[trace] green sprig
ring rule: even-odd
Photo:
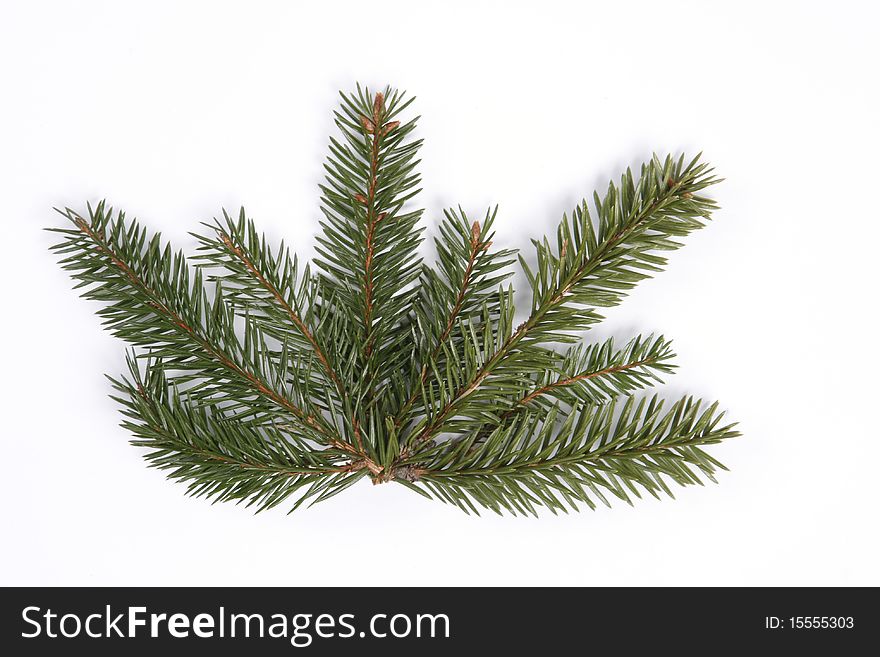
[[[436,262],[430,266],[419,259],[421,209],[410,207],[419,190],[417,120],[402,118],[412,100],[390,88],[378,94],[358,87],[354,94],[343,94],[321,188],[323,217],[314,269],[302,265],[284,244],[274,249],[243,211],[206,224],[193,265],[155,234],[100,203],[83,215],[69,209],[62,210],[72,227],[51,229],[62,235],[54,249],[87,297],[100,302],[105,326],[132,347],[128,375],[111,381],[134,444],[146,448],[150,464],[187,483],[190,494],[267,509],[292,500],[291,507],[326,500],[366,476],[376,483],[395,482],[465,510],[535,514],[541,506],[555,512],[649,495],[673,495],[668,484],[697,485],[723,467],[702,448],[738,434],[716,406],[685,397],[666,406],[659,397],[639,394],[673,370],[671,343],[662,336],[638,336],[620,348],[611,340],[581,345],[580,336],[603,318],[598,310],[619,304],[630,289],[666,266],[665,253],[681,247],[680,239],[705,225],[716,205],[704,192],[719,181],[699,158],[650,158],[635,176],[631,171],[562,218],[554,239],[535,240],[532,259],[493,246],[497,207],[473,222],[461,208],[446,211],[435,240]],[[527,318],[516,323],[510,266],[519,258],[532,296]]]

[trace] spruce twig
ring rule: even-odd
[[[283,245],[272,249],[244,212],[205,224],[194,264],[136,222],[100,203],[83,215],[67,208],[61,212],[73,226],[54,229],[62,238],[54,248],[86,297],[102,302],[99,312],[108,328],[132,346],[127,377],[111,380],[134,444],[147,448],[147,460],[188,484],[190,494],[243,502],[262,510],[293,499],[293,508],[325,500],[367,476],[375,483],[395,482],[465,510],[536,514],[541,506],[555,512],[651,494],[672,496],[669,484],[700,484],[722,466],[702,449],[738,434],[715,405],[686,397],[670,403],[641,393],[673,370],[671,342],[661,336],[637,336],[620,349],[612,340],[582,345],[579,337],[602,319],[599,309],[619,304],[631,287],[666,266],[663,252],[680,248],[680,238],[703,226],[717,206],[703,192],[719,181],[699,158],[651,157],[635,176],[631,171],[562,218],[554,239],[534,240],[534,259],[493,247],[497,207],[475,222],[460,208],[446,211],[436,239],[437,262],[429,266],[418,257],[421,210],[409,207],[418,190],[416,120],[402,116],[412,101],[391,88],[375,93],[360,88],[342,96],[321,192],[323,216],[314,273]],[[510,266],[518,257],[531,289],[531,307],[525,320],[516,325]]]

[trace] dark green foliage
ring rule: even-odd
[[[318,237],[316,272],[301,266],[284,245],[272,249],[243,212],[206,225],[194,266],[155,235],[101,203],[84,217],[69,209],[62,212],[73,224],[54,248],[87,297],[99,301],[106,327],[133,346],[128,377],[112,381],[134,444],[147,448],[149,462],[188,484],[192,494],[268,508],[293,499],[293,507],[326,499],[366,476],[375,483],[396,482],[471,512],[481,508],[533,515],[541,505],[554,511],[647,494],[672,494],[667,483],[699,484],[722,466],[701,448],[737,434],[714,405],[684,397],[665,408],[659,397],[638,395],[672,370],[670,342],[662,337],[636,337],[621,349],[609,341],[583,345],[578,335],[603,318],[596,309],[617,305],[632,287],[667,264],[661,253],[680,247],[678,239],[703,226],[716,205],[702,193],[717,180],[699,159],[651,158],[636,177],[627,169],[620,181],[564,217],[553,240],[534,241],[535,258],[519,258],[532,292],[528,317],[517,323],[509,274],[517,253],[492,247],[496,210],[472,222],[461,209],[447,211],[435,242],[437,261],[432,267],[418,258],[421,211],[408,207],[419,186],[415,121],[400,118],[410,101],[394,90],[375,94],[360,89],[343,96],[322,189],[323,234]]]

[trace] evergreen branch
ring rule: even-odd
[[[76,230],[60,230],[66,239],[54,248],[60,253],[69,255],[61,262],[86,289],[84,296],[111,304],[98,311],[111,331],[134,346],[148,347],[154,356],[164,358],[167,367],[197,372],[212,383],[198,389],[200,394],[219,393],[236,406],[245,406],[253,414],[270,414],[273,406],[279,408],[294,418],[298,426],[320,441],[346,451],[353,449],[333,433],[320,416],[306,411],[276,389],[265,373],[272,365],[258,354],[249,354],[234,332],[232,316],[224,312],[221,291],[213,304],[206,298],[198,271],[191,285],[186,261],[181,254],[172,254],[169,246],[162,247],[159,234],[148,239],[146,232],[134,220],[127,225],[123,212],[114,220],[102,201],[93,212],[89,207],[89,221],[69,209],[62,213],[76,226]],[[249,331],[251,344],[259,340],[252,325]],[[275,373],[270,375],[276,382],[282,377]]]
[[[276,256],[241,209],[237,223],[224,210],[224,223],[217,222],[211,227],[216,235],[211,237],[195,236],[201,241],[202,264],[222,266],[228,275],[220,279],[227,282],[226,296],[257,320],[265,331],[287,344],[292,340],[288,326],[293,325],[295,334],[306,341],[302,346],[314,353],[326,378],[344,407],[352,406],[349,393],[322,343],[331,345],[308,326],[309,322],[321,320],[320,307],[322,301],[315,282],[309,275],[308,266],[304,270],[301,284],[297,283],[298,265],[295,256],[292,260],[283,243]],[[347,432],[354,439],[346,441],[346,450],[357,455],[363,465],[376,475],[380,470],[374,459],[376,454],[365,448],[357,417],[349,411],[333,414],[342,417]],[[334,406],[325,389],[322,397],[328,412]]]
[[[327,286],[336,292],[339,304],[360,322],[359,343],[362,355],[361,369],[364,387],[375,388],[375,365],[380,362],[391,371],[403,366],[406,352],[401,350],[401,337],[394,329],[406,315],[415,293],[411,286],[419,277],[420,260],[415,253],[421,239],[416,224],[422,211],[402,212],[405,203],[417,194],[420,177],[414,172],[420,140],[407,141],[415,126],[415,119],[404,124],[394,118],[409,104],[399,93],[388,90],[372,96],[359,88],[357,94],[342,95],[342,105],[335,119],[344,141],[331,140],[326,183],[322,187],[323,234],[318,237],[316,265],[328,276]]]
[[[312,487],[294,505],[294,509],[311,497],[347,484],[349,479],[361,477],[360,467],[336,464],[322,453],[309,451],[304,444],[292,442],[271,426],[257,428],[226,418],[215,406],[187,404],[167,383],[160,367],[153,367],[148,363],[145,377],[141,375],[136,361],[131,357],[129,364],[131,380],[111,380],[116,390],[123,395],[114,397],[121,405],[125,420],[122,425],[135,436],[132,444],[152,450],[145,455],[151,466],[170,471],[169,478],[189,482],[188,493],[221,501],[234,500],[256,506],[257,512],[276,506],[308,486]]]
[[[56,230],[64,238],[54,248],[86,297],[104,303],[98,312],[108,329],[134,347],[127,378],[113,381],[134,444],[148,448],[147,460],[188,485],[190,494],[248,503],[260,510],[291,500],[294,507],[327,499],[367,476],[375,483],[393,481],[471,512],[481,508],[529,514],[544,506],[555,512],[617,497],[628,502],[643,493],[672,495],[667,482],[689,485],[711,479],[720,465],[702,449],[737,434],[713,405],[683,398],[665,412],[661,400],[632,397],[672,370],[670,342],[661,337],[638,337],[619,349],[609,340],[581,347],[576,336],[602,319],[598,309],[619,303],[632,287],[667,264],[661,253],[680,247],[678,239],[703,226],[716,204],[701,193],[717,181],[699,160],[653,159],[642,166],[638,181],[628,169],[617,184],[562,218],[554,241],[534,240],[535,262],[520,258],[532,297],[525,321],[516,320],[513,286],[506,282],[515,251],[491,249],[497,209],[472,222],[461,209],[447,211],[435,240],[436,264],[423,264],[418,256],[421,210],[406,207],[418,192],[417,154],[421,141],[412,139],[416,121],[401,118],[409,103],[396,90],[373,94],[358,87],[355,94],[343,94],[321,188],[322,232],[317,239],[317,276],[283,245],[272,249],[242,210],[235,220],[226,213],[201,237],[195,269],[157,235],[99,205],[85,219],[71,210],[63,212],[74,227]],[[213,286],[211,295],[202,284],[204,274]]]
[[[499,512],[506,510],[515,514],[536,514],[536,505],[545,506],[553,511],[576,509],[579,502],[594,508],[596,499],[609,506],[606,493],[632,504],[632,497],[641,497],[640,489],[658,498],[661,493],[674,497],[664,478],[683,486],[702,483],[701,476],[713,481],[715,470],[724,466],[704,452],[702,448],[739,435],[731,425],[720,425],[724,414],[717,411],[717,404],[708,405],[688,397],[677,401],[667,413],[662,413],[663,402],[656,396],[649,399],[628,398],[622,406],[615,404],[575,408],[566,417],[556,408],[548,414],[529,414],[505,427],[497,429],[485,443],[462,443],[445,450],[438,447],[432,461],[420,466],[410,466],[409,477],[429,493],[466,511],[478,512],[474,504]]]
[[[510,250],[490,251],[494,234],[492,229],[497,213],[497,208],[486,213],[482,226],[478,221],[470,222],[462,209],[445,211],[445,219],[439,227],[440,235],[435,241],[439,272],[425,265],[422,276],[420,303],[415,306],[417,325],[430,352],[422,358],[417,383],[395,418],[395,426],[400,426],[416,401],[425,395],[424,387],[432,371],[443,368],[443,361],[438,359],[447,351],[447,342],[455,337],[453,330],[463,318],[469,320],[483,312],[482,304],[487,304],[488,322],[494,321],[498,313],[498,304],[495,297],[486,298],[486,293],[494,289],[508,277],[510,273],[500,271],[512,262],[511,256],[516,252]]]
[[[615,351],[613,338],[585,347],[579,345],[569,350],[558,373],[546,372],[533,389],[524,394],[503,417],[508,416],[519,409],[546,399],[558,399],[573,404],[578,402],[601,403],[662,381],[657,373],[668,373],[675,367],[667,362],[674,357],[670,343],[661,336],[643,338],[639,336],[631,341],[622,349]]]
[[[539,268],[534,272],[520,259],[533,289],[532,312],[470,378],[460,386],[435,416],[412,441],[414,448],[432,440],[475,390],[502,365],[520,367],[523,357],[511,358],[521,343],[526,347],[543,342],[571,342],[574,338],[564,331],[587,328],[601,318],[593,307],[618,304],[624,292],[649,275],[645,271],[657,271],[666,261],[652,252],[678,248],[681,244],[671,239],[700,228],[716,204],[696,193],[718,181],[710,176],[711,170],[696,158],[685,166],[683,157],[676,162],[669,156],[662,164],[656,157],[642,167],[641,179],[636,185],[629,170],[623,175],[620,190],[611,183],[604,199],[595,198],[598,225],[594,227],[586,202],[576,210],[571,221],[565,216],[557,232],[558,251],[554,253],[548,242],[535,242]]]
[[[656,252],[674,250],[683,245],[674,240],[704,226],[717,204],[698,193],[720,180],[711,176],[712,169],[699,161],[699,155],[686,165],[683,156],[676,161],[668,155],[662,163],[656,156],[641,167],[640,179],[636,183],[629,168],[622,177],[619,187],[610,182],[604,199],[594,194],[596,221],[595,226],[586,201],[573,212],[572,218],[564,217],[557,230],[557,247],[555,252],[547,240],[535,241],[537,268],[533,273],[524,259],[520,259],[532,287],[532,313],[522,327],[523,337],[540,342],[571,342],[575,339],[567,332],[587,329],[602,317],[595,313],[595,308],[617,305],[629,289],[663,267],[667,261]]]
[[[506,402],[505,410],[499,412],[496,419],[487,420],[477,435],[476,443],[482,440],[497,426],[504,423],[517,413],[529,409],[540,408],[549,413],[557,402],[563,402],[571,406],[604,404],[663,381],[658,374],[671,372],[675,366],[668,362],[674,357],[670,343],[661,336],[644,338],[640,336],[630,341],[624,348],[615,351],[613,338],[587,346],[578,345],[569,349],[559,367],[541,373],[530,386],[518,394],[516,399]]]
[[[436,345],[430,357],[433,361],[442,349],[443,344],[449,336],[456,322],[471,291],[471,284],[477,265],[478,256],[489,248],[491,241],[485,241],[481,239],[482,230],[479,222],[473,222],[470,232],[470,238],[466,245],[467,253],[464,267],[457,282],[455,295],[452,306],[447,314],[446,319]],[[463,222],[467,226],[467,219],[462,212]],[[447,211],[447,218],[456,216],[452,213]],[[488,225],[489,219],[488,214],[486,222]]]
[[[306,342],[317,358],[325,374],[341,395],[344,391],[342,381],[335,371],[326,353],[307,324],[302,312],[303,300],[310,296],[308,267],[303,276],[304,283],[297,285],[297,259],[292,260],[283,245],[276,257],[241,208],[237,223],[224,211],[224,223],[217,222],[209,226],[215,233],[215,237],[194,236],[202,242],[202,260],[209,264],[223,266],[228,275],[221,280],[235,283],[238,289],[226,287],[227,298],[237,299],[243,297],[242,306],[254,316],[264,318],[264,331],[278,333],[278,328],[290,325]],[[290,340],[290,331],[286,330],[275,336],[282,340]]]

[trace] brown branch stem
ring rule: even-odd
[[[380,144],[385,133],[381,124],[381,115],[384,105],[384,98],[381,92],[377,92],[375,97],[372,121],[364,117],[363,125],[372,138],[370,164],[370,177],[366,199],[366,212],[367,210],[364,271],[364,320],[365,334],[364,351],[368,358],[372,350],[373,288],[374,283],[373,274],[374,244],[376,227],[383,215],[377,212],[376,201]]]

